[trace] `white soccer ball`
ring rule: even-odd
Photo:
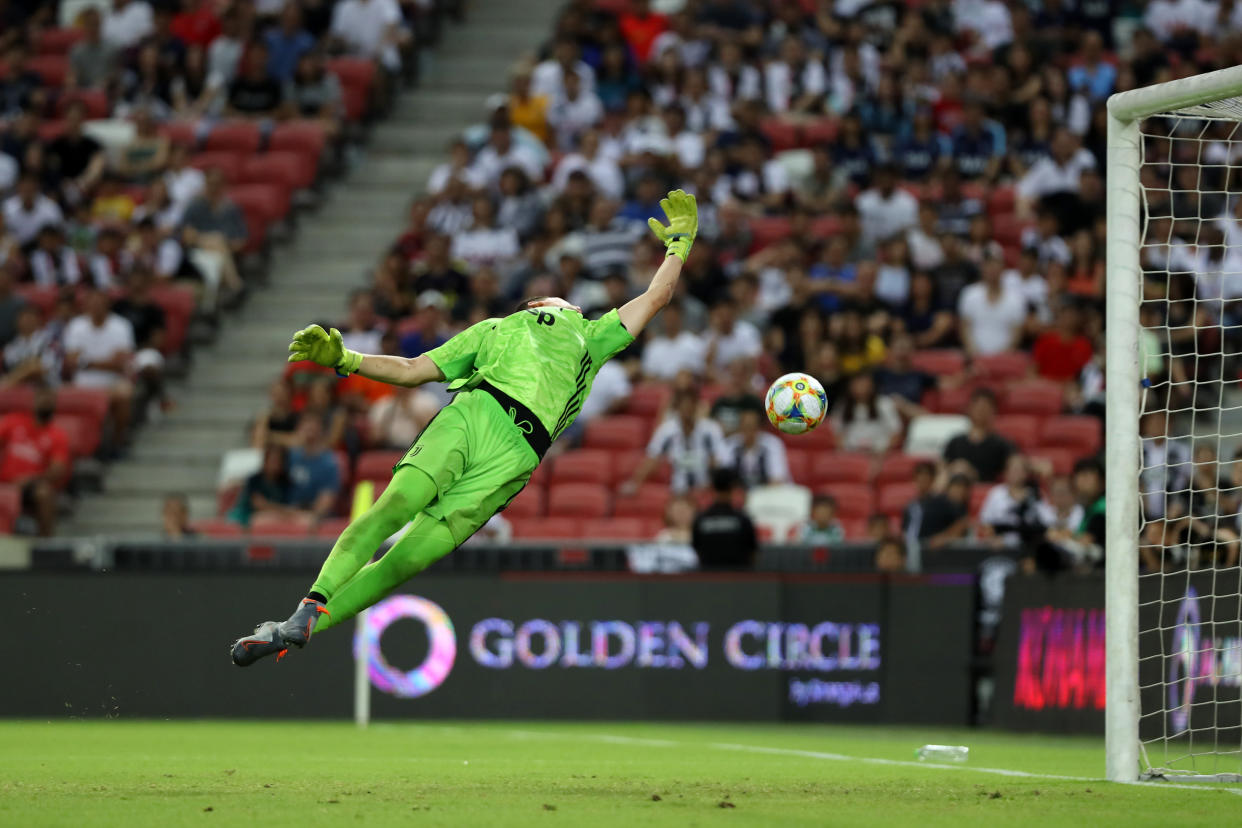
[[[774,427],[787,434],[800,434],[812,430],[825,419],[828,409],[828,402],[824,388],[816,379],[807,374],[795,372],[782,376],[773,382],[766,395],[765,406],[768,418]]]

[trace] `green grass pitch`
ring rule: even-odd
[[[1189,789],[1157,784],[1133,786],[1102,783],[1102,743],[1099,739],[866,727],[556,723],[378,723],[363,731],[344,723],[258,722],[168,722],[107,720],[58,722],[0,721],[0,826],[423,826],[823,826],[827,825],[944,826],[980,825],[1171,826],[1235,824],[1242,800],[1229,788]],[[961,767],[928,766],[914,761],[915,748],[924,743],[969,744],[972,759]]]

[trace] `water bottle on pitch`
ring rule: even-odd
[[[916,755],[919,761],[964,763],[969,759],[969,747],[965,746],[941,745],[928,744],[917,749]]]

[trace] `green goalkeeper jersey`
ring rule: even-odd
[[[601,366],[635,339],[624,327],[615,308],[596,321],[586,320],[579,312],[566,308],[541,307],[518,312],[506,317],[488,319],[475,324],[426,354],[444,374],[450,391],[473,389],[484,380],[527,406],[539,418],[554,441],[576,418]]]

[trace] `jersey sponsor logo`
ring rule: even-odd
[[[576,378],[576,384],[574,393],[567,402],[565,407],[552,433],[554,439],[569,425],[580,410],[584,399],[586,384],[592,363],[589,353],[584,353],[580,361],[580,371]]]
[[[552,326],[555,322],[555,315],[549,312],[540,310],[536,308],[528,308],[527,312],[536,316],[536,323],[548,326]]]

